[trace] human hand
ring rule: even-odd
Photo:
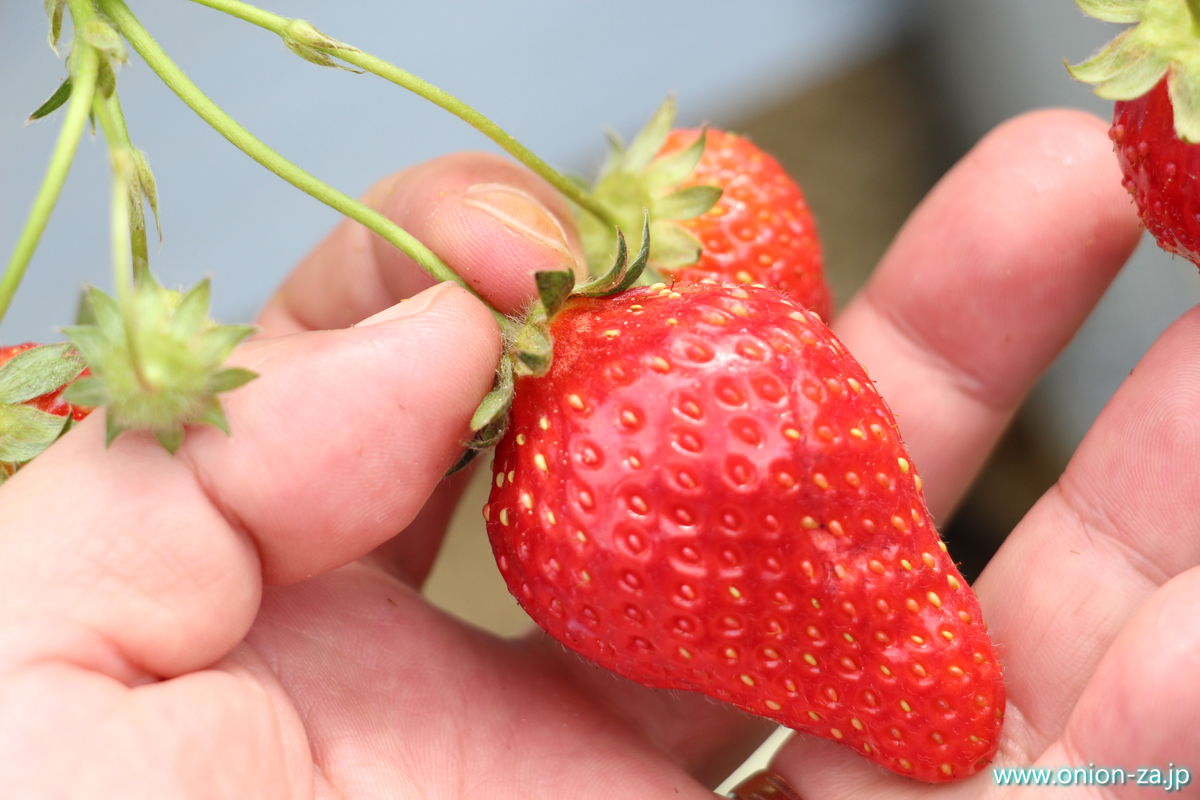
[[[0,784],[16,796],[205,797],[702,797],[766,730],[764,723],[692,695],[648,690],[602,673],[539,635],[507,642],[465,626],[426,604],[418,594],[440,542],[457,483],[434,487],[457,454],[469,414],[490,385],[499,345],[494,323],[481,304],[450,285],[433,288],[418,270],[357,227],[341,226],[296,272],[262,315],[263,336],[239,349],[238,359],[264,376],[226,401],[235,437],[197,430],[174,460],[138,437],[123,437],[105,452],[98,419],[88,420],[0,490]],[[1150,597],[1154,588],[1198,561],[1188,498],[1200,490],[1187,468],[1200,448],[1188,404],[1199,377],[1185,368],[1197,320],[1189,316],[1171,330],[1115,400],[1058,488],[1030,515],[977,586],[1007,671],[1010,702],[1000,763],[1155,763],[1198,750],[1196,733],[1184,725],[1200,706],[1196,688],[1168,674],[1194,664],[1200,635],[1180,620],[1171,649],[1143,642],[1189,605],[1186,574]],[[944,181],[909,224],[864,294],[844,314],[837,328],[895,409],[937,515],[953,507],[1029,385],[1080,323],[1137,239],[1136,221],[1118,184],[1101,123],[1072,113],[1029,116],[998,131]],[[371,201],[432,247],[502,310],[517,310],[531,294],[530,272],[566,264],[575,241],[525,200],[530,194],[566,218],[551,192],[522,170],[491,157],[463,155],[414,168],[372,191]],[[890,776],[825,742],[796,737],[774,766],[809,798],[926,795],[935,790]],[[978,798],[992,789],[985,776],[937,790]]]

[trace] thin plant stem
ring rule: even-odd
[[[331,56],[393,83],[424,98],[463,120],[486,136],[521,163],[527,166],[582,209],[614,229],[618,224],[612,214],[589,193],[573,181],[561,174],[488,117],[453,95],[405,70],[351,46],[322,36],[299,38],[297,33],[314,31],[305,23],[263,10],[240,0],[192,0],[197,3],[225,13],[275,33],[287,42],[291,40]]]
[[[248,131],[205,94],[167,55],[136,18],[123,0],[98,0],[101,9],[147,64],[172,91],[207,123],[235,146],[276,175],[346,216],[364,225],[407,255],[436,280],[455,282],[477,296],[476,292],[425,245],[385,216],[318,179],[285,158]],[[493,308],[492,313],[504,331],[512,330],[513,322]]]
[[[149,256],[145,215],[142,211],[140,184],[137,180],[136,162],[137,154],[131,141],[117,95],[115,91],[108,99],[97,95],[94,99],[94,116],[103,132],[112,156],[119,150],[127,153],[134,172],[126,182],[130,193],[128,201],[130,206],[128,215],[130,248],[132,258],[131,273],[135,278],[143,277],[149,270]]]
[[[72,83],[71,96],[50,161],[28,217],[0,281],[0,321],[5,316],[36,250],[60,195],[88,121],[96,88],[99,63],[99,56],[94,48],[83,44],[76,48],[71,61]]]

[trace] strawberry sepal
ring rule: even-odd
[[[1103,21],[1133,24],[1084,62],[1067,66],[1068,72],[1076,79],[1094,86],[1096,95],[1109,100],[1126,101],[1144,96],[1165,78],[1173,107],[1176,136],[1185,142],[1200,143],[1200,23],[1187,0],[1075,0],[1086,14]]]

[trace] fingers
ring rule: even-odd
[[[1038,761],[1050,768],[1093,765],[1135,771],[1138,767],[1155,768],[1165,773],[1172,767],[1190,770],[1193,784],[1200,779],[1195,773],[1200,752],[1200,730],[1195,723],[1200,702],[1200,684],[1194,678],[1200,662],[1200,631],[1195,612],[1200,603],[1200,569],[1193,569],[1174,578],[1155,593],[1124,627],[1087,685],[1067,725],[1064,735]],[[1138,786],[1133,779],[1110,795],[1116,797],[1144,797],[1146,785]],[[1174,769],[1174,786],[1164,782],[1158,785],[1165,791],[1180,791],[1183,772]]]
[[[21,647],[6,652],[17,659],[67,659],[127,680],[174,675],[215,662],[243,637],[257,608],[261,581],[293,582],[357,558],[407,525],[459,452],[471,412],[492,383],[500,336],[488,311],[460,288],[444,283],[356,327],[252,342],[237,351],[236,360],[262,376],[228,397],[226,405],[234,436],[228,439],[214,429],[196,429],[174,459],[145,437],[122,436],[106,452],[100,413],[90,418],[0,489],[0,609],[26,632]]]
[[[1135,245],[1140,231],[1100,120],[1074,111],[1043,111],[1022,116],[994,130],[945,177],[911,217],[866,288],[838,321],[838,333],[867,369],[894,411],[925,483],[927,499],[936,516],[947,512],[964,492],[1026,391],[1077,329]]]
[[[1194,411],[1200,406],[1200,310],[1193,310],[1167,330],[1118,391],[1087,436],[1056,487],[1041,500],[1012,535],[980,579],[976,587],[1005,664],[1010,700],[1030,726],[1025,748],[1034,753],[1057,737],[1090,675],[1122,626],[1160,584],[1200,563],[1200,521],[1195,512],[1195,498],[1200,495],[1200,474],[1190,466],[1200,461],[1200,420]]]
[[[392,176],[369,191],[365,200],[433,250],[487,300],[504,313],[519,313],[535,295],[533,272],[569,268],[585,274],[581,251],[565,202],[553,189],[524,167],[497,156],[480,153],[464,153],[439,158]],[[431,285],[433,281],[413,261],[361,225],[346,220],[299,265],[261,315],[261,322],[268,335],[299,330],[344,327]]]

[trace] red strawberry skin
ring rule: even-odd
[[[68,403],[61,397],[67,386],[63,386],[57,390],[44,394],[25,403],[42,411],[59,416],[71,416],[73,420],[78,421],[86,417],[93,409],[87,407],[77,406]],[[15,345],[0,346],[0,365],[4,364],[20,353],[38,347],[37,343],[27,342]],[[84,370],[79,377],[90,374],[89,370]]]
[[[934,783],[964,777],[979,771],[996,751],[1005,703],[1001,674],[974,595],[946,553],[923,502],[918,476],[905,455],[893,417],[860,366],[818,318],[778,291],[761,287],[681,283],[639,288],[607,300],[573,300],[552,322],[556,358],[546,377],[519,379],[508,430],[495,452],[492,492],[483,513],[500,570],[514,596],[537,623],[565,645],[601,665],[647,686],[695,690],[807,733],[835,740],[898,773]]]
[[[1176,137],[1173,111],[1165,77],[1154,89],[1137,99],[1117,102],[1110,134],[1124,178],[1123,183],[1134,199],[1143,223],[1164,250],[1183,256],[1200,267],[1200,146],[1187,143]]]
[[[696,263],[676,270],[662,269],[669,276],[681,280],[701,280],[706,278],[729,283],[758,283],[780,289],[828,320],[832,311],[832,297],[824,277],[822,254],[816,225],[802,190],[773,157],[742,136],[712,128],[707,130],[705,150],[688,183],[720,186],[724,193],[715,207],[698,217],[677,222],[700,240],[704,251]],[[671,131],[661,152],[666,154],[683,149],[699,135],[700,131],[683,129]]]

